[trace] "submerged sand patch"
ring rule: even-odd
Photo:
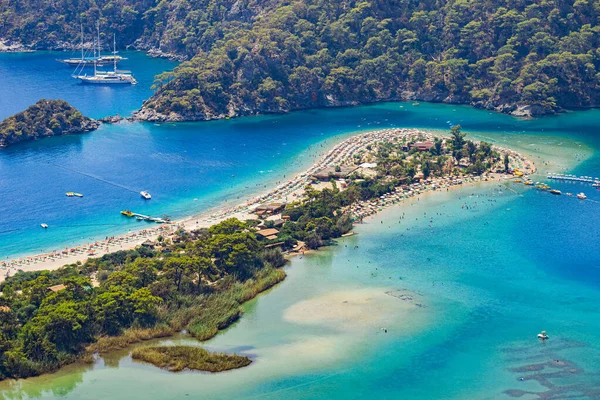
[[[287,321],[298,324],[313,325],[323,325],[344,331],[368,328],[385,327],[387,323],[398,318],[416,308],[411,295],[409,302],[389,294],[396,291],[389,288],[376,288],[370,287],[363,289],[337,291],[321,296],[298,302],[284,311],[283,319]]]
[[[339,290],[300,301],[286,308],[283,313],[283,320],[296,325],[296,332],[287,343],[282,343],[257,350],[257,358],[255,368],[261,370],[268,367],[271,374],[284,374],[302,370],[312,370],[337,363],[352,357],[359,357],[365,349],[380,345],[382,339],[411,331],[416,326],[423,327],[417,321],[415,312],[422,311],[421,298],[418,294],[406,290],[387,287],[369,287],[355,289]]]

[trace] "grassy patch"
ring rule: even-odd
[[[213,353],[198,347],[190,346],[156,346],[152,347],[145,347],[134,349],[132,353],[133,359],[150,363],[160,368],[175,372],[181,371],[185,369],[213,372],[219,372],[244,367],[250,364],[251,360],[247,357],[233,354]]]
[[[196,338],[200,340],[206,340],[215,336],[219,331],[228,327],[240,318],[242,314],[240,305],[285,279],[286,273],[281,269],[266,268],[260,271],[254,279],[249,279],[243,283],[237,282],[233,284],[223,292],[214,294],[206,297],[200,305],[188,309],[187,312],[189,319],[187,326],[189,333]]]
[[[174,334],[174,332],[168,325],[158,325],[154,327],[145,329],[138,329],[134,328],[128,329],[121,335],[117,336],[108,336],[99,338],[98,341],[92,344],[86,348],[88,353],[98,353],[103,354],[115,350],[119,350],[125,348],[129,345],[156,338],[168,337]]]

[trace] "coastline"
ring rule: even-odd
[[[20,270],[27,272],[42,270],[54,270],[69,264],[82,263],[91,257],[96,258],[116,251],[133,249],[148,240],[155,240],[160,236],[170,235],[181,229],[190,230],[207,227],[229,218],[244,220],[257,218],[253,211],[260,203],[293,201],[301,198],[305,186],[311,182],[311,174],[327,167],[338,165],[349,164],[354,154],[372,144],[384,140],[394,140],[399,137],[423,137],[430,140],[436,135],[419,129],[399,128],[391,128],[355,133],[333,144],[320,159],[309,168],[264,193],[248,199],[244,202],[232,207],[221,206],[153,228],[140,230],[117,236],[108,237],[104,240],[40,254],[24,256],[0,263],[0,282],[4,280],[7,272],[11,275]],[[456,185],[468,184],[486,180],[496,181],[512,177],[500,174],[486,174],[486,176],[472,177],[458,180],[448,176],[412,185],[410,190],[401,192],[397,190],[384,196],[376,201],[362,202],[347,210],[353,212],[358,219],[367,217],[396,204],[403,199],[431,191],[446,189]],[[515,163],[513,167],[521,168],[525,174],[535,173],[536,167],[530,159],[521,154],[505,148],[494,146],[495,149],[510,153]]]

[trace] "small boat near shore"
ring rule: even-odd
[[[152,198],[151,194],[147,191],[141,191],[140,194],[144,199],[149,200]]]
[[[549,192],[552,194],[556,195],[560,195],[562,194],[560,190],[555,189],[551,189]]]
[[[133,217],[134,215],[134,213],[129,210],[122,210],[120,213],[125,216],[128,217]]]
[[[576,195],[578,196],[576,196],[578,199],[583,200],[587,199],[587,196],[582,192]]]

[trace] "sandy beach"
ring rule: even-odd
[[[153,241],[159,236],[167,237],[179,229],[191,230],[210,226],[228,218],[236,218],[242,220],[258,218],[252,211],[262,203],[279,202],[285,203],[301,199],[305,186],[312,181],[311,176],[327,167],[353,165],[353,156],[379,142],[403,140],[433,140],[436,135],[416,129],[383,129],[354,135],[333,146],[325,155],[309,168],[263,194],[249,199],[233,207],[208,210],[200,214],[147,229],[131,232],[124,235],[109,237],[95,242],[15,259],[2,261],[0,265],[0,281],[4,280],[7,273],[11,276],[18,271],[53,270],[65,265],[85,261],[91,257],[99,257],[112,252],[135,248],[147,240]],[[344,210],[354,215],[359,221],[399,202],[403,199],[431,191],[440,190],[449,190],[450,187],[477,182],[506,179],[514,176],[501,174],[487,174],[483,176],[470,176],[459,178],[448,176],[424,181],[398,188],[393,192],[366,202],[359,202]],[[527,175],[536,172],[534,163],[520,153],[494,146],[495,150],[510,153],[511,168],[518,168]]]

